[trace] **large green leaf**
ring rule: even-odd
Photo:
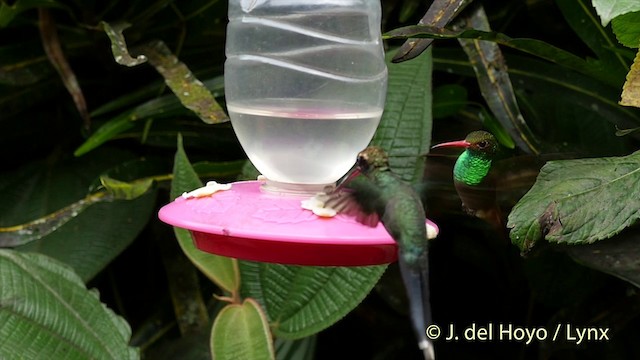
[[[640,44],[640,11],[629,13],[616,17],[612,22],[612,27],[618,41],[625,46],[632,48],[638,48]]]
[[[424,163],[419,156],[427,153],[430,147],[432,124],[432,58],[431,49],[428,49],[418,57],[411,61],[400,63],[391,63],[392,53],[387,53],[386,59],[389,73],[387,94],[383,116],[372,141],[373,144],[383,147],[389,155],[390,163],[394,173],[402,177],[405,181],[416,182],[420,181],[424,168]]]
[[[537,181],[527,194],[518,202],[509,216],[509,226],[512,230],[510,234],[512,241],[524,251],[529,250],[535,243],[543,238],[553,243],[580,244],[590,243],[611,237],[636,222],[640,215],[640,204],[636,185],[640,180],[640,151],[628,156],[618,157],[555,161],[548,162],[541,170]]]
[[[211,351],[213,360],[234,360],[238,359],[267,360],[275,359],[273,344],[267,320],[258,303],[251,299],[247,299],[241,304],[230,304],[221,310],[214,322],[211,335]]]
[[[132,332],[127,323],[100,302],[96,292],[87,291],[81,279],[68,267],[43,255],[23,253],[7,250],[0,250],[0,319],[0,359],[105,359],[122,360],[139,358],[137,350],[127,346]]]
[[[565,19],[579,38],[591,49],[598,59],[586,58],[587,63],[594,67],[603,69],[605,75],[608,75],[611,84],[619,87],[628,69],[628,61],[618,45],[610,28],[605,28],[601,25],[593,8],[590,4],[588,0],[559,0],[555,2],[561,11]]]
[[[173,228],[179,243],[186,256],[192,261],[195,266],[199,269],[211,280],[223,289],[231,293],[236,293],[239,287],[240,279],[237,260],[204,252],[196,248],[192,238],[188,230],[177,228]],[[175,156],[173,173],[174,177],[171,188],[171,198],[174,199],[181,195],[184,191],[189,191],[202,186],[202,183],[190,163],[183,148],[182,137],[178,137],[178,149]]]
[[[351,267],[324,267],[294,266],[242,261],[240,266],[242,282],[242,295],[246,298],[253,298],[259,301],[266,313],[276,336],[291,339],[302,338],[323,330],[343,317],[363,300],[385,270],[387,266]]]
[[[131,244],[144,228],[153,214],[155,199],[155,192],[151,192],[132,201],[123,201],[105,202],[93,205],[51,234],[33,242],[16,248],[17,250],[37,252],[48,255],[66,263],[72,267],[84,281],[90,280]]]
[[[0,181],[0,226],[7,227],[0,230],[0,243],[6,237],[13,238],[10,245],[27,244],[17,248],[21,250],[41,252],[71,265],[85,281],[91,279],[130,244],[145,226],[152,213],[154,202],[153,192],[132,201],[119,201],[95,203],[107,199],[106,197],[87,195],[89,187],[100,174],[130,158],[130,154],[112,149],[104,149],[85,158],[79,159],[69,159],[53,155],[46,161],[32,163],[4,176]],[[20,224],[33,223],[32,227]]]
[[[633,0],[592,0],[593,5],[601,19],[602,25],[605,26],[614,18],[620,15],[630,12],[636,11],[640,11],[640,2]]]

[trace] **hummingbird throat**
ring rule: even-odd
[[[491,159],[481,154],[472,154],[469,150],[465,150],[459,157],[454,167],[454,179],[468,185],[478,185],[484,180],[490,169],[492,161]]]

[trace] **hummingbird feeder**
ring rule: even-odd
[[[284,0],[230,0],[225,63],[225,97],[233,128],[249,159],[267,179],[237,182],[221,187],[214,183],[178,198],[160,210],[159,218],[166,223],[190,231],[197,248],[203,251],[239,259],[297,265],[336,266],[359,266],[389,263],[397,259],[397,245],[380,222],[374,227],[362,224],[352,217],[342,214],[327,214],[311,211],[303,202],[336,181],[353,166],[357,155],[370,141],[381,118],[386,92],[387,73],[380,33],[380,2],[367,0],[298,1]]]

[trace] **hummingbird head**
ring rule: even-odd
[[[369,146],[358,154],[355,165],[341,179],[336,182],[335,190],[340,189],[360,174],[367,176],[375,169],[388,169],[389,166],[388,161],[388,156],[382,148],[374,146]]]
[[[463,147],[473,154],[479,155],[483,155],[487,157],[491,157],[497,153],[499,149],[498,143],[494,136],[490,133],[485,131],[475,131],[468,134],[465,140],[442,143],[434,146],[431,148],[448,147]]]
[[[376,169],[388,168],[389,164],[388,154],[382,148],[375,146],[369,146],[358,154],[356,165],[361,172],[366,175],[369,172]]]

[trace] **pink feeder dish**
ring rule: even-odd
[[[397,260],[397,245],[380,222],[375,228],[358,223],[354,218],[341,214],[330,217],[320,217],[301,207],[301,201],[309,197],[284,196],[260,190],[263,181],[234,182],[229,190],[219,191],[209,196],[190,198],[181,197],[160,209],[159,218],[167,224],[190,230],[197,248],[206,252],[246,260],[296,265],[331,266],[361,266],[391,263]],[[427,219],[427,224],[437,229],[436,225]]]

